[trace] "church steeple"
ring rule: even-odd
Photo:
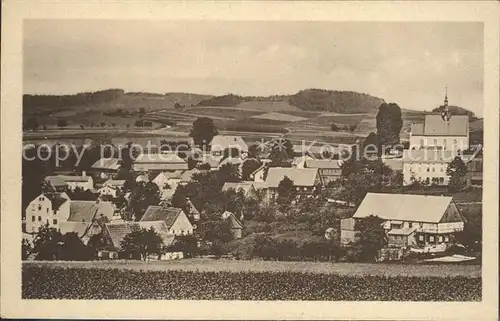
[[[448,102],[447,89],[447,85],[445,88],[445,95],[444,104],[441,112],[441,116],[443,120],[447,121],[451,118],[451,114],[448,108]]]
[[[444,104],[445,110],[449,109],[447,108],[448,106],[448,102],[447,89],[447,85],[445,88],[445,95]]]

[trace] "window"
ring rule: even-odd
[[[421,228],[423,228],[423,223],[421,221],[419,224],[420,229]]]
[[[57,223],[57,219],[53,219],[53,224],[56,225]]]
[[[427,172],[430,172],[430,168],[428,166],[427,168]]]
[[[39,201],[43,201],[43,197],[39,197]]]
[[[424,241],[424,236],[423,235],[419,235],[419,241]]]
[[[435,172],[435,167],[433,165],[432,170],[432,172]]]
[[[42,210],[42,206],[40,205],[38,205],[38,211],[41,211]]]
[[[446,151],[446,148],[447,140],[445,139],[444,138],[443,143],[444,148]]]
[[[41,221],[42,219],[42,217],[40,216],[38,216],[38,221]]]
[[[445,242],[448,242],[449,241],[449,237],[447,236],[444,237]]]
[[[443,241],[443,237],[441,236],[439,236],[439,243],[442,243]]]
[[[439,183],[442,184],[444,184],[444,178],[442,177],[439,178]]]
[[[437,139],[434,139],[433,143],[434,141],[434,146],[437,146]]]
[[[409,222],[409,226],[408,224],[409,228],[412,228],[412,222]]]
[[[32,222],[35,222],[35,216],[32,216]]]
[[[49,208],[46,208],[46,212],[48,215],[49,211]]]
[[[420,146],[423,147],[424,145],[424,141],[422,138],[420,141]]]
[[[434,242],[434,236],[429,236],[429,240],[430,242]]]

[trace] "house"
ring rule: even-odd
[[[308,159],[310,158],[304,160],[303,164],[299,164],[297,168],[315,168],[319,170],[318,171],[322,184],[326,185],[331,182],[335,181],[340,178],[341,174],[341,166],[342,162],[340,160],[326,159]],[[299,166],[304,166],[300,167]]]
[[[124,185],[126,181],[127,180],[121,180],[109,179],[103,183],[103,186],[109,186],[115,188],[119,190],[123,190],[124,189]]]
[[[184,185],[194,180],[195,175],[209,172],[209,170],[200,170],[195,168],[195,169],[185,171],[181,176],[179,183],[179,184]]]
[[[121,243],[125,237],[127,235],[133,232],[142,229],[150,229],[151,227],[159,234],[162,239],[163,243],[166,247],[170,246],[174,243],[175,236],[169,232],[165,222],[163,221],[150,221],[146,222],[111,222],[104,225],[103,234],[104,249],[99,252],[99,257],[102,259],[115,259],[119,258],[119,253],[121,250]]]
[[[225,211],[222,215],[222,219],[229,222],[230,227],[233,239],[238,239],[242,238],[242,231],[243,227],[242,223],[238,220],[234,214],[234,213],[227,211]]]
[[[59,229],[59,222],[67,220],[70,214],[70,200],[66,193],[62,192],[63,193],[42,193],[30,202],[25,211],[25,220],[26,224],[25,231],[28,233],[37,233],[41,226],[48,224],[51,228]]]
[[[91,221],[92,222],[80,222],[68,221],[60,223],[60,231],[63,235],[67,233],[76,233],[79,238],[81,239],[84,244],[87,244],[90,239],[93,235],[98,235],[103,231],[105,224],[110,222],[109,218],[106,216],[95,217],[97,216],[95,214]]]
[[[173,152],[166,152],[168,153],[148,154],[141,154],[137,157],[133,163],[133,170],[136,172],[161,171],[170,171],[187,170],[188,168],[186,161]]]
[[[467,150],[469,147],[469,116],[465,115],[452,115],[448,109],[448,100],[446,94],[444,103],[440,114],[433,114],[425,115],[424,123],[413,123],[411,126],[410,137],[409,139],[410,149],[419,149],[430,148],[448,150]]]
[[[301,169],[297,168],[272,167],[268,169],[268,173],[265,181],[268,191],[268,199],[273,199],[276,197],[278,185],[286,176],[293,181],[296,192],[300,195],[307,195],[315,191],[317,186],[321,184],[321,179],[317,168],[305,168]]]
[[[414,180],[423,182],[427,184],[448,185],[450,177],[445,173],[450,162],[452,162],[457,155],[455,151],[449,150],[423,149],[417,150],[404,150],[402,159],[403,167],[403,181],[405,185],[411,184]]]
[[[188,216],[194,220],[192,221],[199,221],[200,219],[200,212],[196,207],[189,197],[186,202],[186,206],[185,211]]]
[[[138,175],[135,180],[137,183],[141,182],[148,183],[149,181],[149,179],[148,175],[144,174],[140,174],[142,175]]]
[[[118,188],[112,186],[106,185],[97,190],[100,196],[108,196],[113,198],[117,198],[118,195],[119,197],[120,191]]]
[[[91,171],[97,174],[97,176],[103,179],[111,178],[115,176],[120,168],[121,166],[121,160],[117,158],[101,158],[101,159],[95,162],[91,167]]]
[[[152,182],[156,184],[160,190],[165,189],[166,184],[167,185],[171,188],[175,189],[179,182],[183,173],[183,171],[175,171],[173,172],[162,172],[157,175],[152,181]]]
[[[152,182],[156,184],[160,191],[160,195],[162,200],[167,200],[171,198],[175,192],[180,182],[183,171],[175,171],[173,172],[161,172],[154,178]]]
[[[91,176],[87,176],[85,171],[83,171],[81,176],[63,175],[46,176],[45,181],[56,191],[62,191],[66,189],[74,190],[78,187],[84,190],[93,190],[94,186],[93,180]]]
[[[254,180],[254,182],[258,182],[260,183],[265,182],[265,180],[269,166],[269,163],[272,161],[268,159],[262,160],[264,159],[261,159],[262,165],[251,174],[250,173],[250,178]]]
[[[212,138],[211,145],[211,151],[213,156],[223,156],[224,149],[230,148],[234,148],[238,149],[242,158],[246,158],[248,154],[248,146],[242,138],[241,136],[217,135]]]
[[[193,226],[189,220],[187,216],[183,210],[179,208],[160,206],[150,205],[146,210],[140,221],[142,222],[155,221],[164,221],[166,224],[169,233],[176,235],[189,235],[193,234]]]
[[[347,244],[355,241],[356,232],[354,228],[356,221],[371,215],[377,216],[383,220],[383,226],[387,233],[390,246],[402,247],[411,246],[423,247],[429,245],[448,244],[452,239],[452,235],[464,230],[464,219],[453,201],[452,197],[405,194],[368,193],[353,216],[341,221],[341,244]]]
[[[483,180],[483,160],[482,156],[478,157],[479,156],[476,156],[466,162],[467,168],[467,181],[468,185],[471,185],[482,186]]]
[[[201,167],[208,165],[212,171],[216,170],[219,168],[219,164],[222,159],[222,156],[215,156],[210,153],[204,153],[197,159],[200,163],[196,166],[199,168],[203,168]]]
[[[254,186],[254,182],[252,181],[244,181],[240,182],[233,183],[233,182],[225,182],[222,188],[222,191],[227,191],[231,189],[237,192],[241,191],[243,192],[245,197],[248,198],[256,198],[258,197],[256,189]]]

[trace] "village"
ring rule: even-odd
[[[447,94],[439,112],[425,115],[424,122],[412,123],[408,141],[393,140],[388,146],[382,146],[384,133],[372,133],[366,139],[333,148],[293,144],[285,138],[275,138],[250,145],[240,136],[219,134],[210,117],[198,118],[193,124],[190,139],[183,144],[166,138],[161,146],[146,151],[132,140],[126,146],[93,146],[86,160],[90,166],[67,166],[52,167],[39,179],[39,193],[25,202],[23,217],[23,260],[100,260],[135,259],[151,261],[206,257],[246,260],[371,262],[392,260],[413,262],[418,261],[454,262],[480,259],[481,245],[481,212],[464,216],[468,203],[481,204],[482,182],[482,146],[471,145],[469,139],[469,120],[467,115],[455,115],[448,108]],[[480,195],[470,201],[467,195]],[[23,176],[23,182],[34,178]]]

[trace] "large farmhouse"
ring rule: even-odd
[[[463,230],[464,226],[464,220],[457,207],[451,197],[403,194],[368,193],[353,216],[341,221],[341,240],[344,245],[355,241],[356,236],[355,225],[356,221],[371,215],[376,216],[384,220],[383,227],[387,232],[390,246],[398,247],[435,245],[450,242],[452,235]]]

